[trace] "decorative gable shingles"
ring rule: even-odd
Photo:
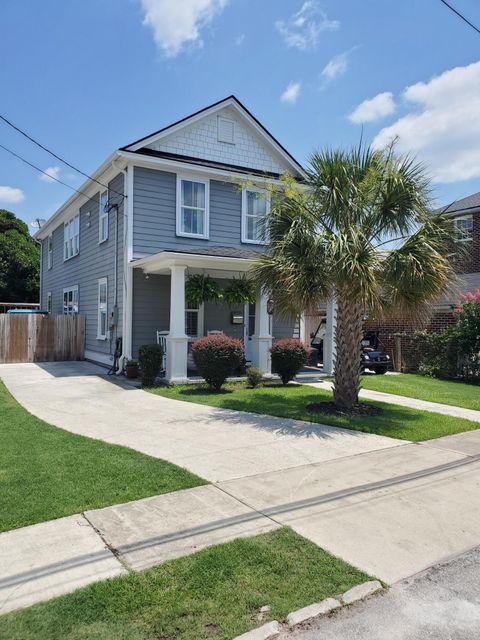
[[[211,116],[206,116],[197,122],[187,126],[183,129],[147,146],[150,149],[210,160],[280,174],[284,173],[288,168],[275,153],[270,151],[258,135],[250,127],[240,120],[232,109],[223,109]],[[235,121],[235,144],[219,142],[217,134],[217,116],[229,118]]]

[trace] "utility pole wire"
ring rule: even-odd
[[[479,34],[480,34],[480,28],[477,27],[471,22],[463,15],[445,0],[440,0],[440,3],[441,2],[453,12],[462,20],[472,28]]]

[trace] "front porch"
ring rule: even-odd
[[[187,381],[189,375],[198,375],[192,368],[191,346],[197,338],[217,332],[240,339],[244,342],[247,363],[257,367],[265,374],[271,374],[270,351],[273,338],[301,337],[299,323],[281,321],[269,313],[267,296],[258,291],[254,304],[232,304],[209,302],[198,305],[187,306],[185,299],[185,282],[189,275],[199,274],[208,275],[216,280],[224,288],[231,279],[244,275],[251,267],[255,256],[254,252],[231,250],[225,248],[223,252],[231,255],[211,255],[196,253],[165,251],[133,262],[132,356],[136,354],[141,344],[161,341],[166,348],[165,377],[170,382],[179,383]]]

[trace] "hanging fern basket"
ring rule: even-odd
[[[188,277],[185,284],[185,296],[188,303],[198,305],[207,302],[218,302],[222,297],[222,291],[218,283],[209,276],[199,274],[195,274]]]
[[[255,302],[255,289],[252,282],[246,276],[242,276],[239,278],[233,278],[223,292],[223,299],[228,305],[245,304]]]

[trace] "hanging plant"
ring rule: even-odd
[[[252,281],[245,276],[241,276],[240,278],[232,278],[229,285],[223,290],[223,298],[226,303],[230,305],[251,303],[255,302],[255,290]]]
[[[207,302],[218,302],[222,297],[222,292],[220,286],[211,277],[200,274],[188,276],[185,285],[185,295],[187,302],[197,305]]]

